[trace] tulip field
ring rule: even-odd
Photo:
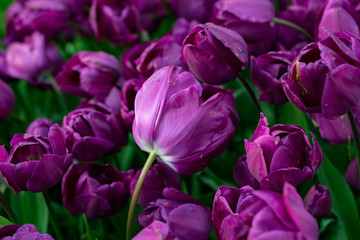
[[[75,0],[0,0],[0,240],[120,240],[317,240],[360,240],[360,0]]]

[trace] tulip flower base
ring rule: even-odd
[[[355,0],[254,1],[242,0],[131,0],[127,1],[105,0],[0,0],[0,7],[0,225],[0,239],[60,240],[65,239],[150,240],[155,239],[210,240],[265,239],[305,239],[360,240],[360,157],[359,131],[360,123],[360,2]]]

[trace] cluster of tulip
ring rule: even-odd
[[[0,53],[0,174],[4,183],[0,186],[0,204],[3,210],[0,217],[0,239],[125,239],[144,240],[165,239],[169,240],[306,239],[360,239],[360,182],[359,178],[360,140],[360,0],[131,0],[3,0],[0,6],[5,22],[4,31],[0,31],[3,49]],[[138,221],[133,232],[135,217]]]

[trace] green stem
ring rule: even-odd
[[[242,84],[245,88],[250,96],[255,106],[255,107],[259,114],[261,114],[259,113],[263,111],[262,110],[258,101],[254,92],[244,77],[240,72],[238,75],[238,77]]]
[[[85,227],[86,233],[88,240],[92,240],[93,239],[91,233],[89,225],[88,220],[85,214],[81,214],[83,215],[83,220]]]
[[[51,204],[50,198],[48,193],[46,190],[42,192],[47,206],[49,211],[49,213],[50,221],[54,229],[55,233],[57,237],[57,240],[64,240],[64,238],[61,231],[57,221],[55,220],[54,216],[54,212],[52,207]]]
[[[304,29],[298,25],[284,19],[279,18],[275,17],[271,20],[276,24],[278,24],[286,26],[294,29],[301,33],[312,42],[314,41],[314,40],[311,34],[309,33]]]
[[[157,156],[156,152],[151,151],[140,174],[138,181],[137,181],[135,189],[132,197],[129,209],[127,222],[126,237],[127,240],[130,240],[132,235],[132,230],[133,226],[135,209],[136,207],[140,192],[146,176]]]
[[[360,177],[360,141],[359,134],[355,118],[353,113],[351,109],[347,114],[351,127],[353,135],[353,140],[355,145],[356,153],[358,164],[359,168],[358,166],[359,175]]]
[[[15,224],[18,224],[19,222],[14,212],[10,206],[7,202],[5,198],[4,198],[2,194],[0,194],[0,204],[3,208],[7,214],[11,221],[12,222]]]

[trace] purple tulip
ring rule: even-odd
[[[15,103],[15,98],[14,94],[12,90],[5,82],[0,79],[0,122],[4,121],[10,113],[11,113]]]
[[[162,193],[163,197],[149,203],[149,204],[138,217],[138,221],[141,227],[147,227],[142,231],[150,232],[155,224],[151,225],[154,221],[159,221],[165,223],[166,225],[157,223],[156,225],[160,225],[162,228],[162,234],[166,235],[171,239],[177,238],[184,240],[191,240],[195,239],[200,240],[205,240],[209,237],[211,229],[211,217],[210,210],[200,202],[189,195],[182,192],[174,188],[165,188]],[[144,238],[149,240],[152,238]]]
[[[119,151],[121,147],[127,145],[127,132],[119,112],[114,112],[103,103],[92,101],[83,101],[78,105],[77,109],[69,113],[63,120],[63,127],[66,131],[66,143],[69,150],[76,159],[83,161],[92,161],[104,156],[107,154]]]
[[[38,240],[55,240],[48,234],[42,234],[38,231],[34,225],[30,224],[25,224],[21,226],[19,225],[5,225],[1,227],[0,228],[0,238],[3,240],[21,240],[25,239]]]
[[[122,89],[121,90],[120,100],[121,106],[121,110],[120,110],[122,118],[127,128],[131,131],[133,123],[134,117],[135,117],[134,106],[135,98],[137,93],[141,88],[143,84],[144,81],[140,79],[128,79],[130,80],[126,81]]]
[[[123,172],[118,170],[109,164],[87,163],[88,164],[73,163],[65,174],[62,183],[62,190],[64,206],[69,210],[72,215],[77,215],[83,212],[87,217],[92,219],[112,215],[121,210],[127,203],[130,195],[129,186],[131,179],[133,175],[133,171]]]
[[[329,141],[332,145],[337,145],[349,142],[353,139],[353,136],[350,123],[347,115],[343,115],[334,119],[329,119],[325,118],[323,114],[319,113],[310,114],[310,118],[316,122],[319,128],[319,131],[322,138]],[[360,129],[359,119],[359,107],[357,107],[354,112],[357,121],[358,129]]]
[[[109,39],[113,43],[119,45],[126,44],[130,44],[136,42],[139,38],[142,28],[140,25],[140,15],[138,9],[134,6],[128,1],[106,0],[94,0],[91,7],[89,16],[91,27],[95,35],[98,40]]]
[[[351,188],[355,190],[360,191],[360,185],[359,180],[360,182],[359,176],[358,163],[357,158],[354,158],[349,164],[345,173],[344,177],[346,181]]]
[[[312,179],[321,163],[323,158],[323,154],[317,141],[312,133],[313,141],[313,146],[311,146],[308,139],[305,134],[304,130],[298,126],[278,124],[269,129],[266,117],[261,113],[259,124],[254,133],[250,141],[245,140],[245,147],[247,158],[247,163],[250,173],[259,181],[261,189],[271,189],[277,191],[281,191],[285,182],[287,182],[295,186],[301,183]]]
[[[186,36],[189,34],[193,27],[194,27],[199,24],[198,23],[198,22],[194,20],[193,21],[189,21],[184,18],[178,18],[177,20],[172,27],[171,32],[171,34],[176,42],[181,45]]]
[[[218,0],[167,0],[168,3],[171,9],[175,14],[176,16],[185,18],[186,19],[190,21],[192,20],[196,20],[203,23],[208,22],[211,16],[211,11],[213,7],[214,3]]]
[[[271,43],[275,41],[275,35],[270,42],[269,36],[272,36],[274,30],[270,24],[275,15],[275,10],[272,1],[268,0],[257,1],[237,0],[222,0],[215,2],[213,10],[212,21],[216,24],[221,25],[238,33],[245,39],[246,43],[257,43],[266,39],[266,43]],[[249,51],[250,53],[254,53]]]
[[[309,191],[306,196],[304,200],[304,204],[306,209],[316,218],[320,218],[330,213],[331,209],[331,198],[330,193],[327,187],[319,184],[315,184]]]
[[[91,98],[93,97],[99,101],[103,101],[109,93],[112,88],[119,82],[121,73],[119,64],[117,60],[114,56],[101,51],[99,52],[81,51],[72,57],[65,63],[61,72],[56,77],[56,81],[60,89],[66,92],[82,97]]]
[[[269,52],[269,53],[256,57],[251,56],[251,78],[254,84],[260,91],[259,100],[267,102],[271,104],[280,105],[285,103],[288,101],[279,78],[283,75],[286,74],[293,58],[292,54],[287,52]]]
[[[303,111],[311,113],[318,113],[322,112],[326,118],[333,119],[342,115],[350,110],[355,109],[359,102],[360,98],[360,83],[359,79],[360,73],[360,56],[358,48],[360,42],[360,38],[348,33],[343,33],[333,34],[328,31],[329,37],[319,42],[312,43],[303,48],[294,60],[290,69],[288,77],[283,76],[281,80],[283,84],[285,92],[289,100],[297,107]],[[337,100],[342,98],[342,102]]]
[[[180,60],[181,52],[181,45],[179,45],[169,33],[157,41],[153,41],[150,45],[145,48],[140,56],[135,60],[136,68],[139,72],[141,77],[145,79],[149,78],[154,72],[162,67],[167,66],[183,66]]]
[[[239,71],[247,67],[248,63],[247,47],[243,39],[240,35],[233,31],[224,27],[207,23],[209,24],[201,24],[193,28],[188,36],[184,40],[182,48],[182,55],[191,72],[198,78],[203,81],[210,84],[222,84],[227,82],[236,78]]]
[[[233,136],[237,122],[234,122],[236,111],[229,111],[230,106],[223,93],[219,92],[210,97],[204,102],[200,97],[202,94],[202,87],[192,74],[188,72],[179,73],[181,69],[178,67],[163,67],[152,75],[143,85],[137,94],[135,100],[135,117],[133,125],[133,132],[135,141],[142,150],[149,152],[153,151],[158,155],[158,159],[168,165],[180,174],[191,175],[205,168],[212,158],[220,155],[225,149],[227,144]]]
[[[322,40],[328,37],[328,35],[325,30],[330,31],[334,33],[339,32],[344,32],[346,31],[355,35],[358,36],[360,35],[360,28],[359,30],[360,22],[360,18],[354,7],[351,3],[346,0],[327,0],[327,1],[318,19],[316,26],[316,30],[315,35],[318,40]]]
[[[321,112],[321,98],[326,78],[329,71],[328,67],[321,62],[321,58],[317,43],[311,43],[303,48],[298,55],[293,61],[288,76],[284,75],[281,79],[286,94],[290,102],[292,102],[296,107],[305,112],[316,113]]]
[[[24,42],[15,42],[10,44],[6,52],[6,56],[7,72],[10,77],[24,79],[35,85],[42,84],[41,74],[45,72],[53,69],[59,66],[62,62],[60,54],[58,50],[53,46],[46,42],[45,36],[38,32],[34,32],[31,36],[25,37]]]
[[[37,118],[29,125],[26,131],[26,135],[27,134],[38,136],[47,137],[51,126],[54,124],[52,120],[47,118]]]
[[[167,166],[160,164],[156,164],[152,166],[147,174],[140,193],[139,198],[137,203],[142,206],[146,207],[151,201],[155,201],[162,196],[162,192],[165,187],[171,187],[179,189],[180,187],[180,179],[176,172]],[[133,194],[137,182],[141,172],[141,168],[132,180],[130,186],[131,195]]]
[[[139,72],[137,69],[137,65],[134,61],[140,57],[140,56],[148,46],[152,44],[152,42],[147,42],[149,43],[141,44],[136,44],[124,52],[121,57],[121,65],[124,72],[124,76],[129,79],[134,78],[139,78],[141,77]]]
[[[54,38],[65,29],[69,15],[67,7],[63,2],[59,1],[35,0],[26,0],[23,4],[18,2],[13,3],[9,8],[7,12],[6,33],[5,42],[8,44],[14,41],[22,41],[24,37],[37,31],[43,34],[48,39]]]
[[[291,5],[290,5],[284,10],[276,13],[276,17],[286,20],[298,25],[312,35],[315,30],[315,23],[321,10],[325,4],[326,0],[300,0],[302,1],[293,0]],[[276,24],[277,40],[277,46],[289,50],[299,43],[305,44],[305,45],[309,43],[309,40],[301,33],[289,27],[280,24]]]
[[[0,173],[5,182],[12,188],[15,193],[22,191],[41,192],[57,184],[62,178],[64,170],[70,163],[72,159],[72,155],[67,153],[65,142],[65,137],[62,129],[56,124],[49,129],[48,137],[43,137],[38,135],[34,135],[24,134],[26,135],[15,134],[10,143],[12,148],[9,155],[3,146],[0,146]]]
[[[306,209],[305,209],[301,198],[292,185],[285,183],[282,194],[276,192],[260,190],[256,191],[247,186],[240,189],[230,188],[227,186],[221,186],[215,194],[212,213],[213,217],[213,225],[217,239],[222,240],[253,239],[275,239],[280,237],[282,239],[299,239],[314,240],[318,239],[318,234],[319,230],[316,221]]]
[[[253,175],[251,174],[247,165],[246,159],[246,155],[244,155],[240,157],[236,163],[233,169],[233,176],[236,183],[239,187],[242,187],[247,185],[250,186],[255,189],[259,189],[260,188],[259,183]]]

